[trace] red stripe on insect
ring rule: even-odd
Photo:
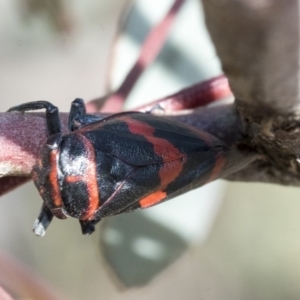
[[[118,119],[125,121],[127,125],[130,132],[134,134],[143,136],[145,139],[153,145],[155,154],[161,157],[165,162],[181,158],[186,157],[186,153],[183,153],[167,140],[163,138],[156,137],[154,136],[155,128],[148,124],[144,122],[131,118],[127,116],[123,116]]]
[[[81,181],[82,181],[82,176],[70,175],[68,176],[66,176],[65,181],[68,183],[75,183]]]
[[[221,172],[225,165],[226,161],[222,154],[220,153],[218,153],[215,158],[215,164],[213,169],[206,183],[210,182],[218,178]]]
[[[142,208],[146,208],[152,206],[161,201],[167,196],[166,192],[159,190],[147,196],[139,201],[139,203]]]
[[[161,180],[161,186],[166,187],[167,185],[175,180],[181,172],[183,168],[183,163],[184,165],[185,160],[183,157],[182,159],[178,159],[173,161],[165,162],[159,171],[159,175]]]
[[[59,152],[57,149],[50,151],[50,159],[49,161],[50,165],[49,180],[52,188],[51,191],[53,201],[56,207],[61,207],[62,205],[62,201],[59,184],[58,180],[57,165],[57,158],[59,154]]]
[[[184,163],[186,159],[186,155],[187,154],[183,153],[166,139],[157,137],[154,136],[155,128],[144,122],[133,119],[127,116],[120,117],[126,123],[130,132],[134,134],[143,136],[147,141],[153,145],[154,151],[156,155],[161,157],[163,161],[162,165],[159,171],[160,184],[159,188],[162,189],[153,193],[147,196],[139,201],[141,207],[146,207],[151,206],[159,202],[165,198],[167,194],[162,190],[164,189],[179,176],[183,168]]]
[[[84,136],[80,134],[76,134],[81,140],[85,148],[86,152],[87,162],[85,171],[82,176],[69,176],[69,180],[74,181],[78,179],[86,184],[88,196],[88,201],[89,205],[87,211],[79,218],[82,220],[90,220],[94,215],[100,204],[100,198],[98,190],[97,176],[96,163],[96,159],[95,150],[91,142]]]
[[[160,180],[161,180],[160,187],[160,188],[165,189],[168,185],[170,183],[176,179],[182,171],[183,167],[184,159],[179,159],[181,160],[176,160],[167,162],[162,166],[159,172]],[[149,207],[158,203],[165,199],[167,195],[166,192],[164,192],[160,190],[157,191],[143,198],[139,201],[140,206],[143,208]]]

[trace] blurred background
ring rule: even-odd
[[[0,221],[0,284],[17,299],[44,299],[50,295],[34,296],[31,285],[20,273],[20,267],[31,280],[46,287],[57,295],[57,299],[163,299],[186,300],[203,299],[208,300],[231,299],[299,299],[300,254],[300,189],[262,184],[232,183],[218,181],[158,206],[144,211],[109,218],[101,222],[92,236],[82,236],[78,222],[74,219],[54,220],[44,238],[37,238],[31,231],[32,224],[38,215],[42,200],[31,182],[1,198]],[[139,47],[147,33],[166,13],[173,1],[165,0],[157,4],[153,1],[76,1],[0,0],[0,89],[1,93],[0,108],[4,111],[16,104],[34,100],[45,99],[57,105],[61,111],[68,111],[71,101],[76,97],[82,97],[87,101],[105,94],[108,88],[116,88],[139,53]],[[177,91],[193,83],[221,74],[221,67],[205,28],[200,2],[196,0],[187,0],[177,17],[166,45],[155,62],[140,79],[128,100],[127,107],[133,107]],[[117,47],[112,52],[112,43],[120,27],[122,31]],[[114,65],[109,64],[109,58],[112,53],[116,55]]]

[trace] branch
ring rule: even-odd
[[[264,117],[271,114],[283,115],[298,112],[299,96],[299,6],[298,0],[283,1],[279,0],[262,0],[258,1],[248,0],[224,0],[220,3],[213,0],[204,0],[203,4],[205,9],[207,25],[222,62],[223,68],[228,78],[238,106],[246,113],[254,117]]]
[[[185,0],[175,0],[170,8],[170,9],[161,21],[155,26],[151,30],[142,45],[139,56],[122,83],[116,91],[107,96],[101,97],[91,101],[86,104],[87,111],[91,113],[100,111],[105,112],[117,112],[121,111],[128,96],[141,75],[153,61],[154,61],[164,45],[172,26],[175,18],[178,13],[185,2]],[[110,58],[113,62],[114,56]],[[114,42],[116,43],[118,39]]]
[[[46,132],[45,116],[40,113],[36,114],[10,113],[1,113],[0,116],[0,177],[7,176],[29,176],[33,166],[42,146],[46,141],[47,137]],[[63,125],[67,123],[67,117],[66,113],[61,115]]]
[[[229,177],[235,180],[243,180],[269,182],[294,185],[299,185],[300,173],[299,104],[299,1],[263,0],[258,1],[246,0],[224,0],[220,2],[213,0],[205,0],[203,3],[206,15],[207,25],[219,55],[221,59],[224,71],[228,77],[230,85],[236,99],[236,106],[240,114],[244,138],[244,142],[257,151],[265,156],[265,161],[257,162],[244,170]]]
[[[2,286],[3,286],[14,295],[19,295],[14,299],[38,299],[51,300],[66,299],[61,293],[57,291],[44,280],[42,279],[40,275],[33,273],[35,272],[25,265],[15,257],[13,257],[1,249],[0,258],[1,271],[0,272],[0,281]],[[12,300],[12,298],[4,298],[5,295],[0,285],[0,300]]]
[[[13,300],[13,299],[0,285],[0,299],[5,300]]]
[[[0,183],[2,184],[1,180],[5,180],[11,176],[29,176],[38,154],[47,138],[46,136],[45,115],[41,113],[0,113],[0,142],[2,146],[0,150],[0,172],[2,176],[8,176],[0,179]],[[192,111],[168,117],[187,124],[210,133],[224,141],[230,146],[236,143],[247,145],[247,140],[244,139],[245,132],[239,115],[234,104],[228,104],[211,107],[202,107]],[[272,183],[286,184],[298,186],[300,182],[299,176],[294,171],[298,168],[294,165],[289,170],[280,168],[277,164],[272,163],[269,157],[265,155],[262,160],[256,160],[244,169],[227,177],[226,179],[237,181],[265,182]],[[64,131],[66,131],[67,125],[68,114],[62,112],[60,115]],[[294,137],[295,142],[299,144],[299,139]],[[103,114],[97,114],[100,116],[106,116]],[[250,156],[249,160],[254,160]]]
[[[0,149],[0,173],[2,177],[7,176],[30,176],[31,171],[36,160],[43,145],[47,141],[46,129],[45,114],[39,113],[20,113],[0,113],[0,142],[2,146]],[[224,105],[224,106],[205,108],[200,108],[187,114],[168,116],[169,117],[188,124],[196,128],[204,130],[213,134],[231,145],[240,138],[241,127],[239,123],[238,115],[233,105]],[[62,112],[60,115],[64,132],[67,127],[68,114]],[[99,113],[98,116],[106,116]]]
[[[203,82],[200,82],[194,85],[184,89],[174,94],[152,102],[146,104],[135,109],[144,112],[151,111],[158,106],[163,109],[164,113],[171,114],[175,111],[177,111],[194,108],[201,107],[226,98],[232,98],[232,93],[229,86],[227,78],[223,74]]]

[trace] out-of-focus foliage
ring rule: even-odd
[[[40,1],[36,0],[16,0],[20,12],[25,21],[29,21],[35,18],[41,18],[45,19],[45,21],[50,23],[52,27],[59,31],[68,32],[72,27],[72,17],[68,9],[66,1],[60,0],[44,0]]]

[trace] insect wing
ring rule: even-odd
[[[94,144],[95,148],[99,148],[108,153],[133,166],[143,166],[153,164],[161,163],[186,157],[189,153],[198,152],[205,152],[215,148],[225,148],[224,144],[219,140],[212,136],[204,132],[194,130],[185,125],[169,119],[148,114],[135,112],[117,114],[102,120],[85,126],[77,131],[88,137]]]
[[[120,114],[120,115],[105,122],[101,121],[86,126],[80,129],[80,133],[86,136],[93,144],[99,157],[104,155],[105,157],[99,165],[98,173],[100,177],[98,181],[101,195],[107,195],[99,211],[100,216],[113,215],[125,211],[148,207],[175,196],[189,189],[191,185],[198,186],[209,180],[210,174],[214,167],[216,155],[227,148],[218,140],[206,133],[195,131],[186,126],[166,118],[157,117],[149,114],[136,113]],[[103,169],[104,164],[112,167]],[[114,182],[110,185],[106,182]]]

